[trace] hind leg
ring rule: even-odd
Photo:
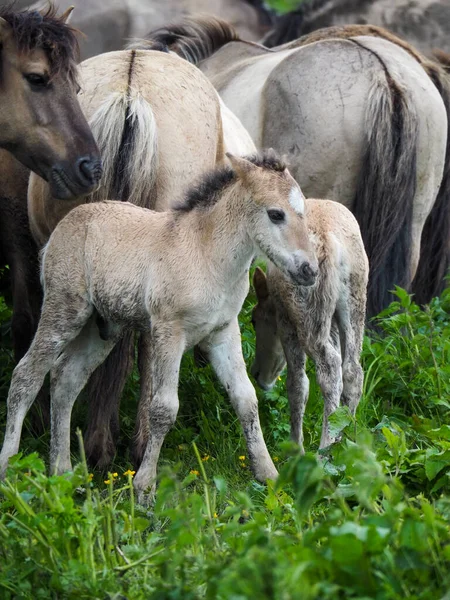
[[[103,341],[99,334],[95,319],[91,318],[77,337],[73,340],[59,357],[51,373],[51,435],[50,464],[51,472],[60,473],[71,470],[70,449],[70,422],[73,405],[80,392],[85,386],[92,372],[105,360],[117,341],[117,337]]]
[[[283,320],[279,320],[278,327],[280,337],[287,363],[287,392],[290,408],[291,440],[298,444],[302,452],[304,452],[303,439],[303,419],[309,395],[309,380],[306,374],[305,368],[306,362],[306,355],[300,344],[295,328],[289,323]]]
[[[333,345],[328,337],[326,342],[316,344],[311,354],[316,366],[316,370],[317,380],[321,389],[324,401],[324,414],[321,439],[320,444],[320,449],[327,447],[335,441],[329,430],[329,418],[339,406],[343,387],[342,377],[341,358],[339,353]]]
[[[111,461],[115,453],[116,440],[119,433],[119,411],[120,401],[127,378],[133,366],[134,350],[134,335],[132,331],[127,331],[109,354],[104,363],[93,372],[87,385],[88,407],[88,424],[85,436],[85,447],[86,455],[90,463],[100,468],[106,467]]]
[[[4,475],[9,458],[18,452],[22,428],[24,419],[43,383],[45,376],[55,363],[59,355],[66,347],[79,333],[92,312],[92,306],[85,300],[79,296],[71,296],[66,292],[66,302],[46,300],[43,307],[41,319],[34,339],[27,353],[14,370],[7,401],[7,421],[4,441],[0,457],[0,476]]]
[[[366,288],[365,279],[354,277],[352,289],[340,298],[337,306],[336,313],[342,344],[343,361],[342,368],[343,382],[342,403],[350,408],[350,412],[354,415],[362,394],[364,374],[360,362],[365,322],[365,302]]]

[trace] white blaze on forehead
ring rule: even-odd
[[[305,208],[305,198],[303,194],[298,186],[294,186],[291,190],[289,194],[289,202],[297,214],[303,215]]]

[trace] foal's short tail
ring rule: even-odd
[[[90,120],[90,125],[102,155],[104,172],[102,180],[102,188],[93,195],[93,200],[105,198],[128,201],[142,207],[152,208],[155,202],[154,193],[157,169],[158,154],[157,141],[157,126],[151,106],[140,93],[129,87],[126,91],[112,93],[97,110]]]
[[[406,92],[396,84],[382,64],[386,74],[374,81],[368,101],[366,117],[366,146],[354,204],[354,213],[359,223],[370,265],[367,311],[369,317],[377,314],[394,299],[390,293],[396,284],[409,289],[411,284],[411,247],[413,202],[416,190],[416,168],[418,121],[415,109]]]
[[[413,283],[413,291],[417,302],[421,304],[428,303],[434,296],[439,295],[445,286],[445,276],[449,272],[450,264],[450,84],[445,74],[437,68],[429,67],[427,71],[438,90],[444,103],[448,119],[446,153],[443,176],[437,197],[425,223],[421,238],[421,250],[419,263]]]

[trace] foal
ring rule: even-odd
[[[299,285],[311,285],[317,276],[317,263],[309,238],[299,186],[273,153],[246,160],[228,155],[233,168],[225,167],[209,173],[175,210],[158,213],[123,202],[107,202],[82,205],[74,209],[58,224],[43,252],[42,276],[44,287],[44,301],[40,323],[31,347],[14,371],[8,398],[8,413],[5,439],[0,458],[0,473],[4,473],[10,456],[18,451],[23,420],[47,373],[51,369],[51,471],[70,471],[70,420],[73,404],[94,369],[104,360],[126,328],[141,328],[150,332],[151,342],[145,367],[151,375],[151,399],[148,403],[150,432],[142,463],[133,482],[142,502],[146,500],[145,490],[155,482],[158,457],[166,434],[175,421],[178,409],[177,391],[180,361],[185,350],[197,344],[206,354],[226,390],[242,424],[254,473],[258,480],[276,477],[277,473],[266,447],[260,427],[256,395],[247,375],[242,354],[237,316],[248,291],[248,271],[255,253],[264,254]]]
[[[253,322],[256,333],[256,356],[251,371],[261,388],[270,390],[287,361],[287,391],[291,414],[291,439],[303,447],[303,418],[309,392],[309,381],[305,371],[306,354],[314,360],[318,380],[324,399],[324,417],[320,448],[326,447],[334,441],[329,431],[328,418],[339,406],[341,395],[343,404],[347,405],[354,415],[362,393],[363,375],[360,360],[365,319],[366,295],[368,276],[368,262],[357,221],[343,205],[328,200],[306,200],[306,212],[311,238],[319,264],[319,272],[315,285],[307,288],[285,277],[281,271],[269,263],[267,278],[259,268],[255,272],[253,281],[259,303],[253,309]]]

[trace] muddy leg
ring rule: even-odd
[[[278,474],[266,446],[259,421],[257,396],[247,374],[246,367],[242,353],[241,340],[238,322],[235,318],[227,328],[210,336],[200,344],[202,350],[207,352],[208,358],[220,381],[227,391],[228,395],[242,425],[247,444],[253,472],[258,480],[264,482],[268,479],[275,479]]]
[[[330,415],[339,407],[343,385],[342,380],[341,357],[329,340],[325,344],[318,345],[314,350],[314,354],[313,359],[315,359],[317,379],[321,389],[324,400],[324,414],[320,449],[325,448],[335,441],[330,433],[328,420]]]
[[[60,473],[71,470],[70,449],[70,422],[73,405],[79,394],[86,384],[91,374],[106,358],[113,348],[117,338],[105,341],[100,338],[95,318],[91,318],[77,337],[69,345],[59,357],[51,372],[51,435],[50,464],[51,472]]]

